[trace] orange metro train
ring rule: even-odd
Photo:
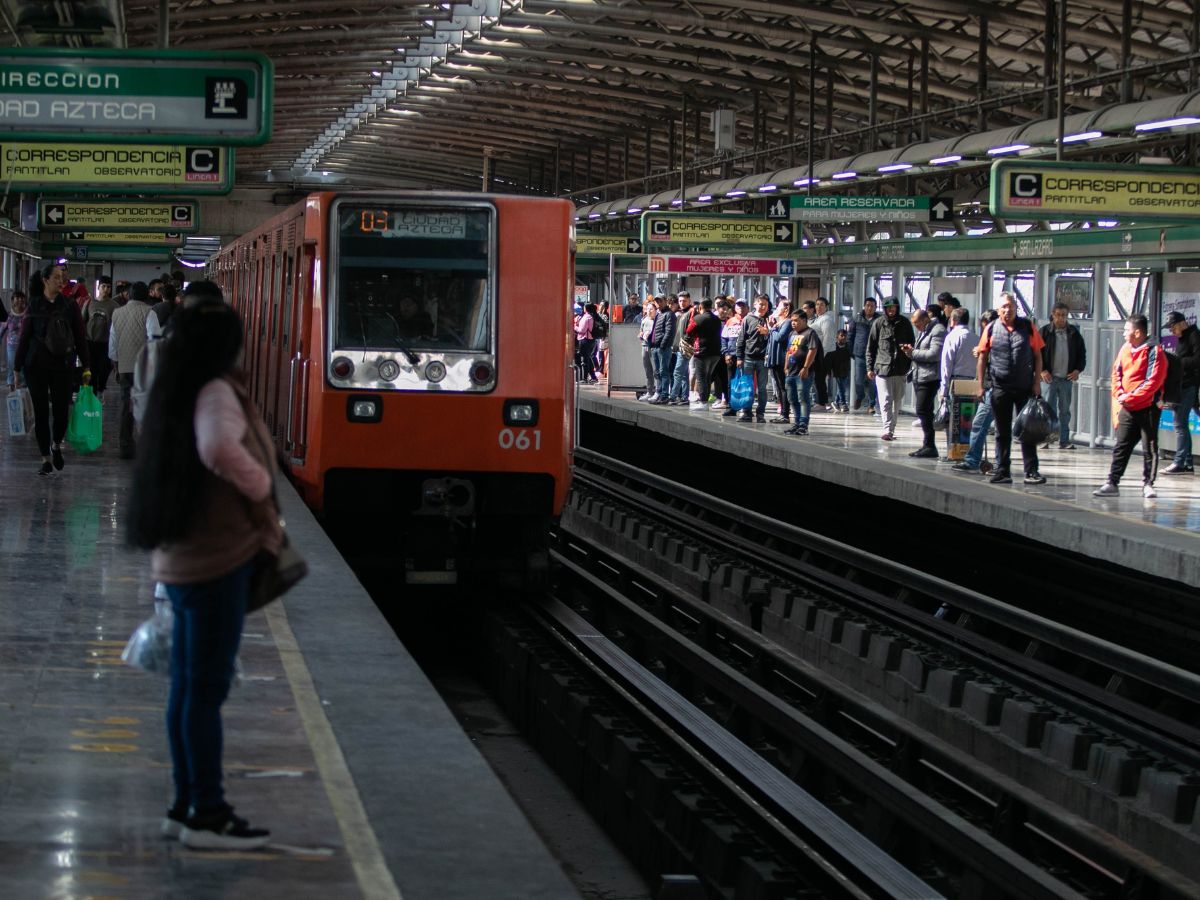
[[[326,192],[312,195],[225,247],[209,262],[208,273],[244,318],[246,367],[252,392],[304,500],[363,556],[394,566],[403,563],[407,583],[455,583],[468,574],[518,576],[525,585],[545,574],[545,532],[563,507],[570,480],[574,434],[571,307],[574,287],[572,205],[565,200],[472,194]]]

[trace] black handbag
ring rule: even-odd
[[[286,530],[286,524],[281,514],[273,474],[270,499],[281,528],[281,545],[277,554],[263,549],[256,557],[246,609],[247,613],[257,611],[280,597],[293,587],[308,574],[309,568],[306,562],[291,543]],[[248,423],[264,456],[264,462],[270,471],[270,450],[263,442],[251,418],[252,411],[247,410]]]

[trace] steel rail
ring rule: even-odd
[[[915,607],[914,602],[925,597],[934,608],[941,603],[965,611],[1027,641],[1038,641],[1125,678],[1172,695],[1190,709],[1200,697],[1200,676],[971,590],[834,541],[822,535],[777,521],[592,451],[580,449],[575,452],[577,485],[610,493],[636,508],[664,517],[674,529],[695,534],[697,539],[711,540],[711,535],[679,516],[679,510],[648,497],[644,487],[804,549],[785,565],[761,559],[762,544],[726,532],[723,539],[742,551],[755,554],[753,563],[784,578],[807,580],[836,595],[835,599],[911,633],[915,628],[927,640],[965,652],[973,652],[1009,668],[1005,676],[1034,681],[1031,687],[1069,703],[1087,702],[1089,716],[1107,720],[1114,712],[1120,716],[1115,726],[1127,730],[1134,722],[1139,726],[1137,738],[1152,746],[1161,746],[1176,757],[1200,762],[1200,728],[1137,704],[1049,663],[1027,657],[1024,653]],[[811,562],[813,556],[826,557],[839,567],[865,573],[900,587],[899,596],[889,596]],[[639,485],[637,490],[605,480],[587,469],[596,466]]]

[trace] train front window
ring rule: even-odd
[[[336,342],[339,349],[362,349],[485,352],[491,349],[491,211],[484,208],[417,206],[384,206],[343,205],[338,208],[338,255],[336,323]]]

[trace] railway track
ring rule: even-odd
[[[1173,840],[1165,861],[1109,833],[1117,832],[1042,797],[1036,787],[971,756],[785,651],[769,638],[773,599],[806,629],[893,676],[920,681],[922,691],[947,694],[953,708],[997,732],[1001,717],[1026,750],[1048,744],[1050,757],[1066,754],[1117,801],[1131,794],[1166,813],[1184,813],[1197,749],[1189,729],[1189,674],[907,570],[890,572],[875,559],[859,560],[808,536],[587,452],[580,454],[574,505],[559,534],[559,563],[569,575],[574,602],[588,612],[591,627],[685,694],[771,765],[820,797],[833,797],[832,808],[948,896],[978,896],[976,885],[1022,885],[1013,896],[1194,896],[1195,839],[1163,821],[1150,842],[1157,849],[1165,833]],[[636,532],[643,559],[629,559],[599,547],[577,527],[588,517],[610,535]],[[715,533],[725,548],[759,548],[754,567],[736,572],[729,558],[705,558]],[[742,611],[740,624],[722,611],[714,585],[736,583]],[[1151,707],[1140,706],[1118,683],[1135,678],[1141,695],[1155,698]],[[1011,872],[980,871],[976,861],[1006,859]],[[690,565],[707,577],[689,582],[671,574]],[[946,619],[933,615],[944,604],[957,611]],[[769,539],[773,564],[760,552]],[[1055,714],[1069,709],[1071,722]],[[770,808],[767,792],[757,801]]]

